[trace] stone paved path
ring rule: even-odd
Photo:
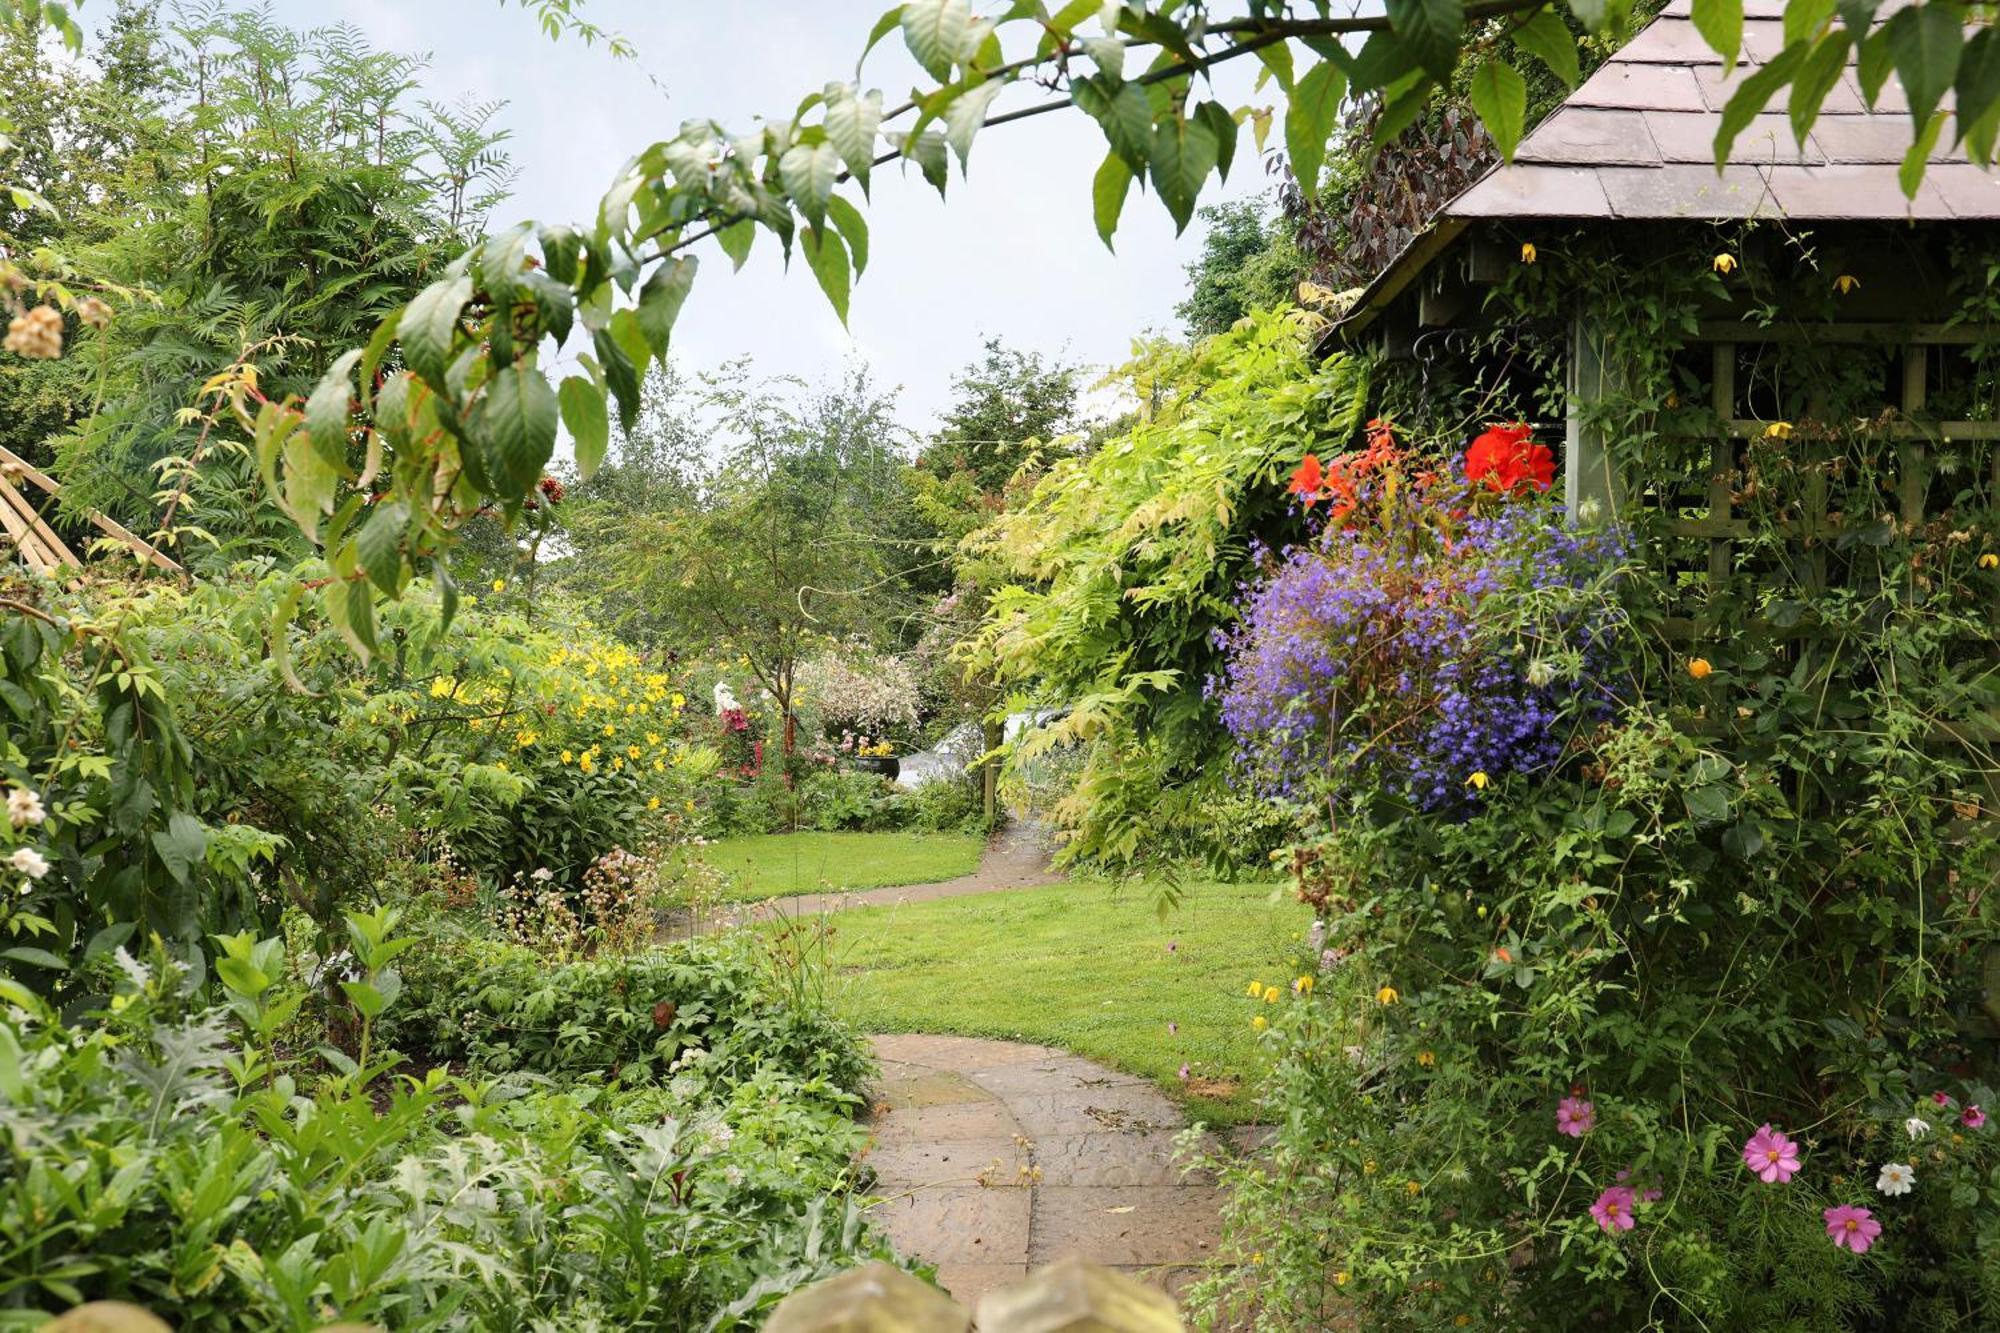
[[[900,1251],[936,1263],[940,1284],[963,1302],[1069,1253],[1138,1274],[1175,1292],[1214,1256],[1221,1191],[1205,1176],[1184,1176],[1173,1164],[1173,1145],[1183,1123],[1178,1109],[1152,1085],[1050,1047],[951,1036],[895,1035],[871,1038],[884,1070],[868,1119],[874,1138],[865,1159],[878,1173],[876,1217]]]
[[[1045,830],[1038,824],[1019,822],[1011,824],[990,842],[975,873],[948,881],[872,889],[790,896],[727,907],[703,917],[698,929],[701,934],[782,917],[811,916],[853,907],[927,901],[1059,883],[1062,878],[1049,865]],[[685,921],[670,924],[670,934],[685,933]]]

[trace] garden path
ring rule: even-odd
[[[1215,1257],[1222,1191],[1206,1173],[1182,1173],[1173,1157],[1184,1122],[1177,1107],[1152,1085],[1051,1047],[952,1036],[901,1034],[872,1037],[883,1072],[866,1120],[873,1135],[865,1159],[877,1172],[875,1217],[901,1252],[936,1264],[939,1284],[963,1302],[1070,1253],[1154,1281],[1175,1293]]]
[[[992,838],[975,873],[946,881],[870,889],[787,896],[727,907],[703,915],[697,934],[785,918],[814,915],[857,907],[928,901],[1058,883],[1062,877],[1049,865],[1046,829],[1030,821],[1016,821]],[[681,933],[685,922],[672,923],[669,933]]]

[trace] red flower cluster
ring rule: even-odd
[[[561,481],[552,476],[544,476],[539,483],[539,489],[551,504],[559,504],[566,498],[566,489]]]
[[[1368,478],[1399,463],[1403,454],[1395,442],[1392,423],[1377,418],[1368,423],[1368,442],[1366,448],[1337,456],[1329,467],[1324,467],[1315,454],[1307,454],[1291,479],[1289,492],[1302,497],[1306,509],[1323,499],[1330,502],[1329,522],[1342,523],[1360,503],[1360,488]]]
[[[1548,448],[1530,440],[1532,428],[1523,423],[1491,426],[1473,440],[1465,456],[1466,480],[1502,494],[1514,493],[1530,485],[1541,492],[1550,488],[1554,477],[1553,455]]]

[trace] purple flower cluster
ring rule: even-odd
[[[1580,690],[1597,691],[1596,707],[1609,703],[1600,686],[1562,679],[1517,650],[1513,632],[1495,633],[1488,600],[1587,587],[1623,551],[1621,537],[1568,529],[1554,506],[1521,502],[1453,524],[1450,536],[1417,540],[1331,525],[1311,544],[1291,549],[1263,582],[1245,587],[1239,627],[1220,637],[1228,665],[1208,686],[1237,745],[1240,767],[1260,792],[1290,797],[1325,779],[1387,788],[1430,810],[1461,805],[1477,797],[1471,775],[1540,770],[1557,759],[1563,742],[1556,725]],[[1555,632],[1589,664],[1602,655],[1605,615],[1574,608],[1554,626],[1538,622],[1540,634]],[[1543,599],[1556,606],[1588,607],[1589,599]]]

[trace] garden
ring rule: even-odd
[[[909,1],[852,21],[860,71],[749,127],[687,118],[559,222],[509,224],[521,175],[508,105],[449,96],[425,58],[375,45],[339,4],[301,26],[268,7],[0,1],[0,1141],[0,1327],[248,1329],[798,1329],[801,1294],[876,1262],[982,1303],[1068,1254],[1169,1290],[1178,1310],[1144,1329],[1983,1329],[2000,1316],[2000,312],[1988,169],[2000,120],[2000,38],[1982,9],[1860,0],[1393,0],[1377,15],[1315,3]],[[1088,365],[1054,328],[980,339],[959,372],[913,388],[857,334],[817,381],[711,350],[698,317],[759,241],[801,305],[860,311],[872,244],[908,238],[893,195],[933,189],[958,217],[973,143],[1045,112],[1098,157],[1082,231],[1147,252],[1139,199],[1190,238],[1171,332],[1130,311],[1123,364]],[[565,60],[635,61],[607,3],[489,0],[487,19]]]

